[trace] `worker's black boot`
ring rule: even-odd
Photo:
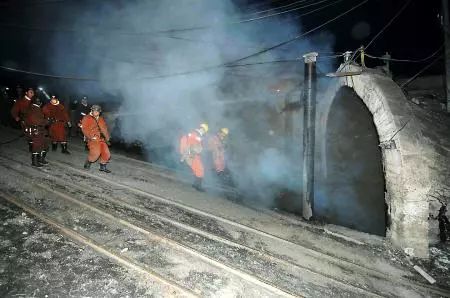
[[[52,151],[56,151],[57,149],[57,143],[52,143]]]
[[[39,157],[38,159],[39,163],[43,165],[47,165],[49,163],[46,160],[46,151],[41,151],[40,155],[39,153]]]
[[[196,176],[193,184],[192,187],[198,191],[200,192],[204,192],[205,191],[202,186],[202,178],[197,177]]]
[[[107,173],[111,173],[111,171],[106,168],[106,164],[104,164],[100,163],[100,167],[99,171],[101,171]]]
[[[65,154],[70,154],[70,153],[67,148],[68,147],[67,143],[61,143],[61,152]]]
[[[91,162],[88,160],[86,160],[84,164],[84,169],[89,170],[91,165]]]
[[[37,167],[41,167],[44,166],[40,163],[39,162],[39,153],[32,153],[32,166]]]

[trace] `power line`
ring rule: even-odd
[[[58,79],[74,80],[89,81],[98,81],[100,80],[95,78],[77,77],[73,77],[54,75],[36,72],[17,69],[9,67],[1,66],[0,64],[0,68],[8,71],[26,74],[51,78]]]
[[[372,39],[365,47],[364,50],[368,48],[394,21],[407,7],[412,1],[413,0],[408,0],[403,6],[396,14]],[[356,61],[361,54],[361,48],[357,49],[359,50],[354,51],[354,52],[350,59],[346,62],[339,68],[337,72],[341,71],[344,67]]]
[[[317,1],[306,5],[294,8],[279,12],[263,16],[252,18],[231,23],[229,25],[237,24],[241,24],[254,21],[263,19],[279,15],[295,11],[306,8],[312,6],[320,4],[324,2],[331,1],[329,0],[320,0],[322,1]],[[339,2],[339,1],[340,0],[336,1]]]
[[[287,10],[263,16],[259,17],[240,20],[232,22],[212,25],[195,26],[183,28],[173,29],[158,30],[146,32],[126,32],[118,30],[110,30],[95,29],[95,31],[103,33],[110,33],[115,32],[122,35],[134,35],[138,36],[145,35],[154,35],[164,33],[187,32],[185,31],[205,30],[210,29],[221,26],[226,26],[242,24],[260,20],[263,19],[276,16],[298,10],[308,7],[320,4],[332,0],[322,0],[310,4]],[[22,29],[28,29],[36,31],[60,32],[75,33],[80,32],[80,30],[74,29],[66,29],[44,28],[35,27],[16,24],[5,24],[0,24],[0,26],[10,27]],[[303,15],[306,15],[312,13],[330,6],[342,1],[343,0],[338,0],[332,3],[307,13]]]
[[[352,7],[344,12],[314,28],[306,32],[295,37],[265,49],[259,51],[250,55],[231,61],[217,65],[208,66],[200,69],[181,72],[176,73],[139,78],[140,80],[164,78],[184,75],[207,71],[223,67],[228,67],[238,62],[240,62],[249,58],[259,56],[259,55],[270,51],[304,37],[309,34],[316,31],[330,23],[331,23],[347,14],[368,2],[370,0],[365,0],[360,3]],[[83,80],[92,81],[98,81],[98,79],[88,78],[67,77],[51,75],[28,71],[23,71],[11,68],[0,66],[2,68],[6,70],[25,73],[35,75],[49,77],[63,79]]]
[[[412,1],[413,0],[408,0],[396,14],[372,39],[365,47],[366,49],[382,34],[394,21],[409,5]]]
[[[443,49],[444,45],[443,43],[438,49],[428,56],[424,58],[416,60],[412,59],[399,59],[383,57],[379,57],[375,56],[365,53],[365,56],[369,57],[369,58],[382,60],[386,61],[401,62],[417,63],[421,63],[426,61],[432,58]]]
[[[75,33],[79,31],[72,29],[57,29],[39,28],[20,25],[10,24],[0,24],[0,26],[15,27],[24,30],[28,30],[26,29],[40,31],[58,32],[62,32]],[[157,38],[166,38],[186,41],[195,42],[217,45],[222,46],[219,43],[193,39],[174,36],[160,35],[158,35],[154,37]],[[339,2],[346,1],[344,0],[338,0],[336,1],[328,4],[315,9],[301,15],[297,17],[300,17],[305,16],[316,12],[324,9],[330,6],[338,4]],[[127,33],[121,32],[123,33],[121,34],[129,34]],[[129,33],[132,34],[139,34],[137,33]],[[277,49],[280,50],[285,50],[283,49]],[[319,2],[320,3],[324,1]],[[251,47],[254,48],[256,47]]]
[[[275,7],[268,9],[260,11],[249,13],[247,15],[261,14],[262,13],[273,11],[283,8],[294,6],[308,1],[315,1],[313,0],[298,0],[300,1],[296,1],[289,4],[276,7]]]
[[[239,62],[245,60],[249,58],[254,57],[259,55],[270,51],[290,43],[296,40],[300,39],[309,34],[323,27],[349,13],[352,11],[368,2],[370,0],[365,0],[360,3],[354,6],[348,10],[331,19],[312,29],[302,34],[295,36],[295,37],[277,44],[275,45],[252,54],[235,60],[228,63],[226,64],[231,64]]]
[[[431,63],[427,65],[423,68],[417,73],[405,82],[399,86],[401,87],[399,88],[403,88],[409,84],[413,81],[421,74],[433,65],[443,57],[441,56],[439,56],[435,58]]]
[[[22,73],[31,75],[40,76],[56,79],[76,80],[89,81],[100,81],[100,79],[94,78],[82,77],[68,76],[64,76],[48,74],[37,72],[22,70],[14,68],[2,66],[0,64],[0,68],[8,71]],[[244,67],[260,65],[268,64],[289,63],[301,61],[298,57],[297,59],[276,60],[268,61],[264,61],[252,63],[241,64],[223,65],[227,68]],[[145,79],[152,79],[170,77],[176,74],[167,74],[165,75],[157,75],[157,76],[138,78],[142,80]],[[321,56],[317,59],[324,59],[337,58],[343,56],[339,54],[340,55]],[[178,73],[176,75],[184,75],[199,72],[197,69],[193,71],[189,71]],[[204,71],[209,70],[218,67],[211,67],[209,68],[205,68]]]

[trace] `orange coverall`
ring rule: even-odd
[[[53,104],[50,102],[43,107],[43,111],[46,118],[51,119],[50,122],[49,132],[52,142],[67,142],[67,137],[65,125],[70,121],[69,115],[65,109],[64,105],[60,104],[58,100],[58,104]]]
[[[82,131],[87,140],[87,143],[89,150],[88,158],[89,162],[95,162],[100,156],[100,163],[105,164],[109,161],[110,157],[110,152],[107,143],[110,138],[106,123],[103,117],[99,116],[97,120],[94,116],[93,117],[91,114],[84,116],[81,122],[82,126]]]
[[[48,138],[46,137],[46,133],[45,126],[48,122],[43,113],[40,107],[32,104],[28,109],[24,117],[26,135],[29,137],[32,142],[32,152],[37,153],[48,149]]]
[[[25,97],[21,99],[16,101],[13,106],[11,110],[11,114],[12,116],[16,121],[23,120],[25,112],[27,111],[31,104],[31,99],[27,98],[29,97]]]
[[[181,155],[183,160],[189,165],[195,177],[200,178],[204,178],[204,169],[201,157],[201,153],[203,149],[202,144],[202,138],[199,132],[194,131],[183,137],[181,137],[186,139],[179,142],[183,144],[180,150]]]
[[[223,172],[225,169],[225,150],[224,145],[222,141],[218,135],[217,134],[208,139],[208,148],[212,155],[214,166],[215,171],[218,173]]]

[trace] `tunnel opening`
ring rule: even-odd
[[[322,217],[328,222],[364,232],[384,236],[386,235],[387,221],[387,206],[385,200],[385,182],[379,138],[372,115],[366,106],[352,88],[342,86],[337,93],[331,105],[326,123],[325,136],[325,151],[323,172],[316,185],[315,208],[315,213],[318,217]]]

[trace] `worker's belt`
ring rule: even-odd
[[[25,133],[31,135],[35,135],[42,131],[44,131],[44,126],[38,125],[34,125],[32,126],[28,126],[24,129]]]

